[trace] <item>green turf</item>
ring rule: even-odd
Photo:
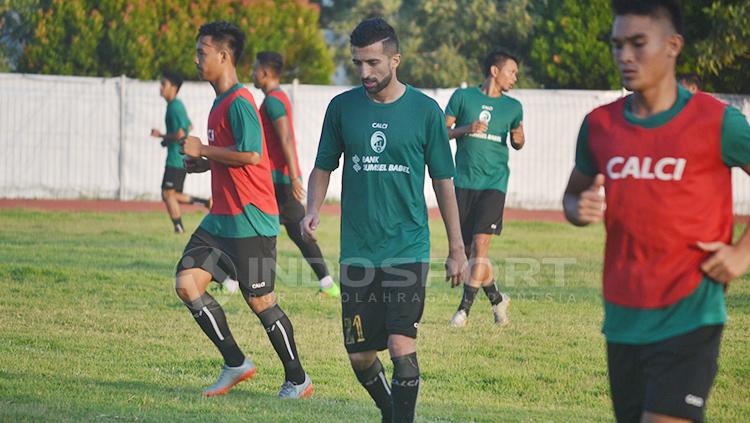
[[[163,213],[93,214],[0,210],[0,421],[42,420],[169,421],[175,420],[288,422],[377,421],[378,413],[350,370],[342,343],[338,302],[316,298],[316,281],[287,237],[278,238],[280,276],[277,284],[282,306],[292,318],[302,363],[315,382],[315,397],[301,402],[281,402],[275,398],[284,373],[260,325],[238,296],[221,296],[237,343],[258,363],[257,378],[242,384],[225,397],[201,399],[200,390],[214,381],[220,365],[219,356],[173,293],[173,268],[189,235],[173,236],[170,222]],[[439,264],[434,265],[419,340],[419,358],[423,377],[418,414],[421,422],[536,422],[611,421],[603,338],[599,332],[602,313],[599,284],[603,235],[601,226],[582,229],[563,224],[507,222],[503,236],[492,241],[491,256],[497,263],[502,290],[512,295],[511,326],[501,329],[494,327],[486,298],[479,296],[468,327],[463,330],[446,327],[461,293],[445,286]],[[709,421],[743,421],[750,413],[750,290],[747,277],[733,285],[728,298],[730,321],[724,335],[720,372],[709,405]],[[338,218],[325,216],[319,231],[325,255],[335,262],[338,252]],[[447,246],[441,221],[433,221],[433,257],[443,257]],[[550,259],[576,261],[557,275]],[[201,215],[185,215],[187,229],[195,228]],[[507,277],[525,270],[534,273],[534,277]],[[384,354],[381,358],[390,372],[390,362]]]

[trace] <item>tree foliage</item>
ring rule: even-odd
[[[236,23],[246,34],[246,48],[238,70],[241,78],[248,78],[255,53],[262,50],[276,50],[283,54],[287,63],[284,80],[296,78],[308,83],[328,83],[333,69],[333,62],[318,25],[319,7],[304,0],[220,0],[209,2],[186,0],[165,0],[158,2],[139,0],[53,0],[49,8],[37,10],[33,39],[27,43],[18,65],[19,70],[27,72],[107,76],[123,74],[142,79],[156,79],[164,68],[174,69],[189,78],[196,75],[194,63],[195,37],[201,24],[215,20],[224,19]]]
[[[612,58],[609,40],[612,23],[612,17],[609,0],[550,0],[537,2],[535,11],[537,15],[531,51],[531,63],[538,82],[548,88],[610,89],[619,88],[617,71]]]
[[[337,19],[330,25],[337,37],[337,58],[347,64],[352,83],[358,80],[350,65],[349,34],[361,20],[372,17],[383,17],[395,28],[401,41],[402,63],[399,69],[399,78],[413,85],[423,87],[453,87],[463,82],[476,82],[482,79],[481,62],[487,53],[501,46],[523,56],[532,26],[532,18],[528,10],[528,0],[459,0],[448,2],[437,0],[408,1],[394,0],[362,0],[350,8],[332,15]],[[530,86],[529,77],[522,72],[522,82]]]

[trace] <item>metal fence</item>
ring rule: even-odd
[[[158,200],[166,152],[159,144],[159,140],[148,136],[152,127],[164,130],[165,101],[159,97],[158,82],[118,78],[99,78],[6,74],[0,75],[0,197],[61,199],[92,198],[129,200],[138,199]],[[531,209],[559,209],[561,195],[573,164],[576,136],[583,118],[589,111],[622,95],[620,91],[514,90],[510,95],[520,100],[524,107],[524,125],[528,145],[519,152],[511,151],[510,160],[511,174],[507,197],[507,206]],[[312,169],[325,110],[331,98],[350,88],[342,86],[293,85],[283,86],[292,99],[298,147],[303,175],[307,176]],[[205,140],[207,118],[215,95],[209,83],[185,82],[179,94],[194,125],[193,133]],[[750,177],[736,169],[734,176],[735,212],[750,215]],[[209,173],[187,176],[185,191],[197,195],[210,195]],[[732,104],[750,116],[750,96],[717,96]],[[424,91],[444,108],[454,89],[429,89]],[[328,198],[339,198],[341,170],[332,175]],[[424,191],[429,205],[437,204],[429,183]],[[264,94],[247,83],[259,105]]]

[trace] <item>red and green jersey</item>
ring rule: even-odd
[[[261,157],[259,164],[232,167],[211,160],[213,204],[209,214],[205,217],[200,226],[213,235],[234,238],[258,236],[277,236],[279,229],[278,208],[276,202],[268,155],[266,150],[262,127],[252,94],[241,85],[237,84],[215,100],[208,119],[208,137],[209,145],[219,147],[232,147],[241,152],[257,152]]]
[[[587,175],[605,174],[607,205],[605,220],[607,235],[603,278],[605,307],[604,332],[610,342],[638,344],[654,342],[691,331],[701,326],[723,323],[727,316],[722,286],[707,278],[700,270],[700,264],[709,255],[696,248],[697,241],[716,241],[731,242],[732,224],[731,166],[750,164],[750,128],[740,112],[703,93],[693,95],[679,87],[677,102],[670,110],[646,119],[637,119],[629,110],[630,97],[596,109],[585,120],[579,135],[575,168]]]
[[[271,168],[274,183],[289,184],[290,181],[288,165],[282,147],[281,141],[272,123],[278,119],[283,118],[287,120],[290,132],[294,158],[298,172],[300,170],[296,146],[296,142],[294,131],[291,104],[286,94],[280,89],[275,89],[267,94],[260,108],[260,112]]]

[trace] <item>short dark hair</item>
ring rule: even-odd
[[[399,53],[399,41],[396,33],[393,27],[388,24],[383,18],[372,18],[360,22],[350,35],[350,44],[355,47],[365,47],[373,44],[379,41],[383,41],[384,50],[389,50],[389,54],[394,54]]]
[[[702,79],[697,73],[694,72],[684,73],[677,76],[678,81],[683,81],[689,84],[694,85],[699,89],[703,88],[702,87]]]
[[[178,92],[180,89],[183,82],[182,76],[178,73],[174,71],[168,70],[162,71],[162,79],[166,80],[176,87]]]
[[[612,8],[615,16],[632,15],[647,16],[659,18],[664,17],[669,19],[676,32],[682,36],[684,32],[682,9],[678,0],[612,0]]]
[[[518,57],[512,53],[506,50],[501,48],[494,51],[487,55],[483,63],[483,70],[485,77],[489,77],[491,73],[491,67],[494,66],[501,68],[507,60],[512,60],[516,62],[516,64],[520,64]]]
[[[217,21],[205,24],[200,27],[197,39],[204,36],[209,36],[215,41],[227,44],[232,52],[234,64],[237,65],[241,57],[244,48],[245,40],[245,34],[235,25],[226,21]]]
[[[272,71],[274,75],[278,76],[282,73],[284,63],[283,58],[279,53],[272,51],[263,51],[256,54],[256,60],[259,65]]]

